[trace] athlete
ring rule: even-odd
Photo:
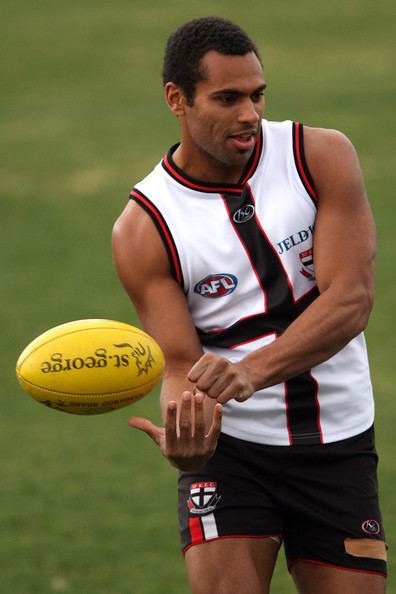
[[[218,17],[203,17],[184,24],[167,41],[163,72],[165,98],[172,113],[179,119],[181,139],[150,174],[133,188],[129,203],[114,227],[114,257],[119,276],[134,304],[144,328],[156,338],[165,353],[166,363],[161,399],[164,427],[158,427],[146,418],[131,418],[130,425],[147,433],[179,472],[179,516],[182,545],[192,594],[267,594],[279,549],[283,542],[290,572],[300,594],[381,594],[385,591],[386,547],[378,500],[373,424],[373,399],[363,333],[373,302],[375,232],[356,153],[348,139],[338,131],[310,128],[293,121],[273,122],[263,119],[265,82],[261,58],[255,45],[238,25]]]

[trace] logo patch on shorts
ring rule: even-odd
[[[188,501],[188,506],[191,514],[196,515],[205,515],[213,512],[222,496],[217,494],[217,482],[198,482],[190,485],[190,495]]]
[[[379,534],[381,529],[380,526],[379,522],[373,519],[370,519],[366,520],[362,523],[361,528],[364,532],[371,535],[375,535]]]

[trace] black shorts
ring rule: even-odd
[[[378,503],[377,458],[374,443],[374,430],[370,429],[357,436],[333,443],[320,445],[271,446],[247,442],[222,434],[215,455],[204,467],[196,471],[179,473],[179,519],[182,549],[186,551],[191,546],[224,537],[273,537],[283,541],[289,568],[297,561],[302,560],[361,571],[368,571],[386,574],[386,560],[385,537]]]

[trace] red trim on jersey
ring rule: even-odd
[[[256,336],[254,336],[242,342],[238,343],[234,343],[224,348],[232,349],[242,345],[251,342],[255,341],[266,336],[274,335],[277,336],[277,331],[271,331],[271,332]],[[250,315],[239,318],[231,326],[231,327],[235,324],[242,322],[247,321],[253,318],[259,318],[263,315],[263,311],[258,313],[255,313]],[[209,335],[214,334],[212,335],[220,334],[226,331],[230,326],[228,327],[220,328],[216,328],[209,330],[205,331],[205,335]]]
[[[232,350],[239,347],[243,345],[251,343],[266,337],[273,336],[275,340],[276,336],[277,338],[277,333],[275,332],[268,332],[270,333],[263,334],[259,336],[234,344],[228,348]]]
[[[289,445],[293,445],[293,440],[291,427],[290,423],[289,408],[289,402],[288,383],[284,381],[284,391],[285,401],[286,417],[286,421],[287,429],[289,440]]]
[[[142,202],[150,211],[154,216],[160,227],[164,238],[168,246],[172,259],[178,283],[182,286],[183,282],[183,279],[179,261],[176,249],[169,231],[163,219],[161,214],[153,204],[140,192],[136,190],[132,190],[130,195],[137,199],[138,202]]]
[[[317,287],[316,282],[314,285],[299,297],[296,299],[294,299],[294,301],[296,304],[300,301],[305,298],[312,292],[317,290]],[[294,296],[292,297],[294,298]]]
[[[323,432],[320,419],[320,403],[318,393],[319,389],[319,385],[317,380],[312,374],[312,370],[308,370],[308,374],[309,374],[315,386],[315,402],[316,406],[317,418],[316,424],[319,432],[320,443],[323,444],[324,442]],[[293,437],[290,423],[289,412],[289,398],[288,385],[287,381],[284,382],[285,390],[285,400],[286,414],[287,428],[289,439],[289,444],[293,446]]]
[[[168,155],[165,155],[164,160],[164,164],[169,173],[181,183],[186,186],[196,191],[209,192],[219,193],[223,192],[240,194],[242,188],[238,187],[212,187],[208,185],[200,184],[196,183],[181,175],[171,164],[169,160]]]
[[[249,319],[262,316],[263,312],[258,312],[260,313],[256,313],[238,318],[234,324],[243,321],[249,320]],[[205,331],[205,334],[209,335],[214,334],[219,334],[225,332],[228,328],[229,327],[217,328]],[[256,337],[254,337],[245,342],[248,342],[256,340]],[[224,348],[234,348],[234,344],[230,346]],[[259,338],[260,338],[266,335],[260,335]],[[269,333],[270,334],[274,332]],[[232,323],[231,326],[233,325]],[[245,343],[240,343],[243,344]]]
[[[260,130],[255,148],[255,152],[254,157],[252,164],[252,165],[247,173],[242,180],[241,183],[242,187],[248,181],[255,171],[261,154],[261,151],[263,143],[263,137],[262,130]]]
[[[318,382],[314,376],[312,374],[312,370],[308,370],[308,372],[312,379],[316,387],[315,399],[317,411],[317,425],[319,432],[320,439],[320,443],[323,444],[324,442],[323,433],[320,418],[320,404],[318,392],[319,392],[319,386]]]
[[[304,155],[304,151],[301,140],[300,135],[302,129],[302,125],[298,122],[293,122],[294,130],[294,151],[296,159],[296,165],[300,176],[307,191],[312,199],[313,199],[316,203],[318,199],[317,194],[309,178],[308,172],[306,171],[306,167]]]
[[[288,564],[288,569],[290,573],[294,565],[300,562],[303,562],[316,565],[325,566],[331,568],[343,570],[352,572],[357,573],[363,573],[379,575],[387,577],[386,573],[381,571],[352,568],[324,562],[316,560],[301,558],[297,558]]]

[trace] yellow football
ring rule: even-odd
[[[43,333],[30,343],[19,356],[16,367],[17,377],[21,387],[37,401],[50,407],[65,412],[84,415],[105,413],[131,404],[149,393],[161,378],[164,365],[164,357],[160,348],[154,339],[142,330],[122,322],[98,319],[85,319],[62,324]]]

